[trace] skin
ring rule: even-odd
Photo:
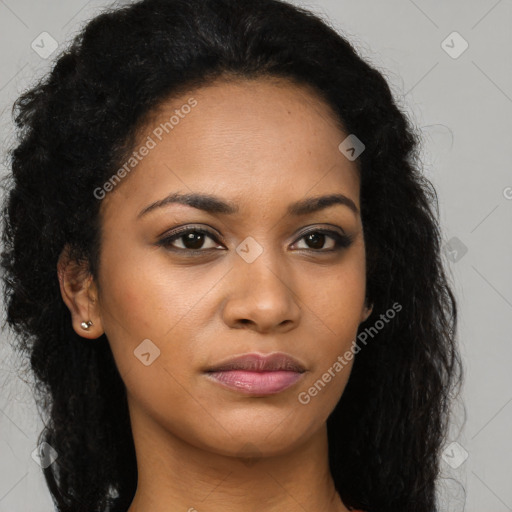
[[[105,332],[126,387],[136,451],[139,479],[137,492],[128,512],[207,511],[315,511],[338,512],[347,510],[336,493],[329,469],[326,420],[344,391],[354,361],[350,361],[308,404],[299,403],[298,394],[307,390],[350,348],[360,323],[372,313],[365,303],[365,262],[364,235],[360,214],[340,204],[298,217],[287,214],[288,204],[310,197],[340,193],[351,199],[359,211],[360,182],[356,166],[337,149],[345,137],[328,106],[311,89],[282,80],[262,78],[256,80],[220,81],[165,102],[141,131],[141,143],[192,96],[198,103],[101,202],[102,244],[98,276],[94,279],[62,253],[58,266],[62,296],[72,315],[73,327],[78,334],[93,341]],[[292,355],[307,369],[296,385],[272,396],[247,396],[214,383],[203,372],[207,367],[246,352],[270,353],[278,350]],[[174,192],[201,192],[215,195],[240,206],[237,214],[211,214],[190,206],[176,203],[154,209],[138,219],[140,210]],[[205,252],[189,257],[183,236],[161,247],[157,243],[174,228],[184,225],[209,229],[217,239],[207,237],[191,246]],[[336,244],[329,235],[308,241],[303,228],[327,228],[354,238],[349,247],[329,252]],[[145,338],[159,348],[161,354],[146,367],[133,353]],[[250,264],[235,251],[250,235],[264,251]],[[79,326],[84,319],[94,322],[87,332]]]

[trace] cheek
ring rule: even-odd
[[[216,402],[214,406],[211,396],[205,396],[199,392],[194,382],[189,380],[185,364],[179,365],[174,360],[172,366],[166,359],[169,354],[164,352],[151,366],[145,367],[139,365],[123,377],[127,392],[133,429],[140,432],[152,428],[150,424],[155,424],[166,431],[190,444],[204,449],[216,451],[226,444],[228,449],[232,438],[233,423],[219,411]],[[246,441],[245,438],[232,450],[236,453]]]
[[[209,302],[205,298],[226,273],[226,269],[221,267],[177,266],[172,267],[166,254],[163,250],[123,248],[120,239],[119,244],[105,244],[100,269],[100,300],[103,327],[112,349],[119,371],[123,375],[140,364],[134,353],[145,340],[150,340],[156,354],[160,351],[158,363],[164,362],[171,369],[178,366],[186,367],[186,359],[190,357],[193,350],[194,336],[207,315],[204,309]],[[172,346],[172,359],[168,360],[167,353]]]
[[[364,306],[366,286],[364,255],[359,252],[347,256],[346,260],[338,265],[324,268],[317,268],[311,272],[310,278],[301,281],[302,290],[300,296],[306,307],[311,313],[311,319],[315,323],[318,335],[324,340],[323,345],[326,349],[330,347],[340,349],[346,342],[350,342],[356,336]]]
[[[103,244],[100,269],[100,307],[103,327],[121,374],[126,373],[137,363],[134,352],[143,341],[148,339],[157,346],[161,344],[159,339],[162,334],[170,329],[175,321],[170,311],[179,314],[179,309],[170,304],[164,307],[168,311],[163,315],[163,304],[170,300],[166,293],[166,280],[157,267],[150,264],[152,259],[142,257],[135,249],[126,247],[126,240],[117,240],[109,239]],[[176,296],[176,304],[180,302]]]
[[[337,403],[348,381],[353,363],[352,345],[355,341],[364,306],[366,282],[365,275],[364,252],[359,251],[350,256],[339,266],[328,269],[321,273],[317,270],[315,279],[309,294],[303,293],[302,296],[306,297],[306,309],[310,309],[315,343],[313,348],[314,364],[310,375],[300,390],[303,394],[304,400],[299,402],[318,410],[320,416],[328,415]]]
[[[132,339],[155,337],[160,336],[173,325],[174,317],[180,315],[180,304],[186,304],[185,286],[164,273],[154,250],[137,250],[135,243],[130,247],[126,240],[109,240],[104,243],[100,269],[101,308],[106,318],[104,327],[108,337],[110,331],[114,331],[122,319],[122,327],[131,333]]]

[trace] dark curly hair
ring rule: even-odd
[[[438,202],[434,186],[421,174],[418,151],[420,138],[396,104],[384,76],[358,56],[353,46],[317,15],[279,0],[144,0],[103,12],[90,21],[58,58],[50,73],[14,102],[13,115],[19,139],[9,153],[12,172],[6,178],[7,197],[3,209],[3,274],[7,321],[15,334],[15,349],[28,356],[36,381],[34,388],[38,406],[45,416],[45,426],[38,441],[47,441],[58,453],[58,459],[43,472],[59,512],[126,511],[134,496],[137,482],[136,458],[124,386],[105,335],[92,344],[75,333],[59,289],[56,267],[60,252],[68,245],[75,260],[88,263],[91,276],[97,275],[101,238],[100,203],[92,192],[107,181],[132,150],[138,132],[148,115],[170,97],[220,78],[282,77],[311,87],[329,104],[347,133],[355,134],[366,146],[356,162],[361,176],[361,210],[367,257],[367,297],[375,313],[358,327],[361,333],[376,316],[398,301],[403,310],[356,356],[350,378],[341,399],[328,419],[329,459],[335,485],[345,505],[371,512],[433,512],[438,509],[436,485],[440,470],[440,452],[447,435],[453,392],[464,374],[456,342],[457,306],[442,260]]]

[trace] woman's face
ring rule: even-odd
[[[351,361],[340,371],[332,372],[333,365],[351,346],[359,325],[370,313],[365,307],[365,248],[359,206],[359,178],[355,163],[347,159],[337,147],[348,135],[338,129],[327,106],[307,89],[282,81],[260,80],[213,84],[165,104],[142,132],[135,149],[137,161],[107,194],[102,203],[102,244],[98,277],[97,314],[127,389],[132,422],[154,428],[194,446],[227,455],[241,454],[249,445],[262,455],[280,454],[299,445],[320,430],[339,399],[350,375]],[[278,352],[291,356],[304,368],[302,373],[286,370],[269,372],[222,371],[213,376],[207,370],[236,356],[250,353],[264,355]],[[212,199],[195,202],[196,207],[165,199],[184,194],[207,195]],[[321,196],[339,195],[342,200],[307,208],[291,207]],[[307,391],[331,368],[331,380],[312,394]]]

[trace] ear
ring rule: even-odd
[[[373,311],[373,304],[368,305],[368,303],[366,299],[365,301],[365,307],[361,317],[361,323],[367,320]]]
[[[70,248],[66,245],[59,257],[57,264],[57,273],[59,281],[61,294],[64,302],[70,311],[72,319],[73,328],[77,334],[84,338],[95,339],[101,336],[104,332],[99,311],[98,295],[96,283],[90,273],[86,262],[79,262],[71,258],[70,253]],[[86,330],[81,326],[82,322],[88,322],[89,320],[93,324]]]

